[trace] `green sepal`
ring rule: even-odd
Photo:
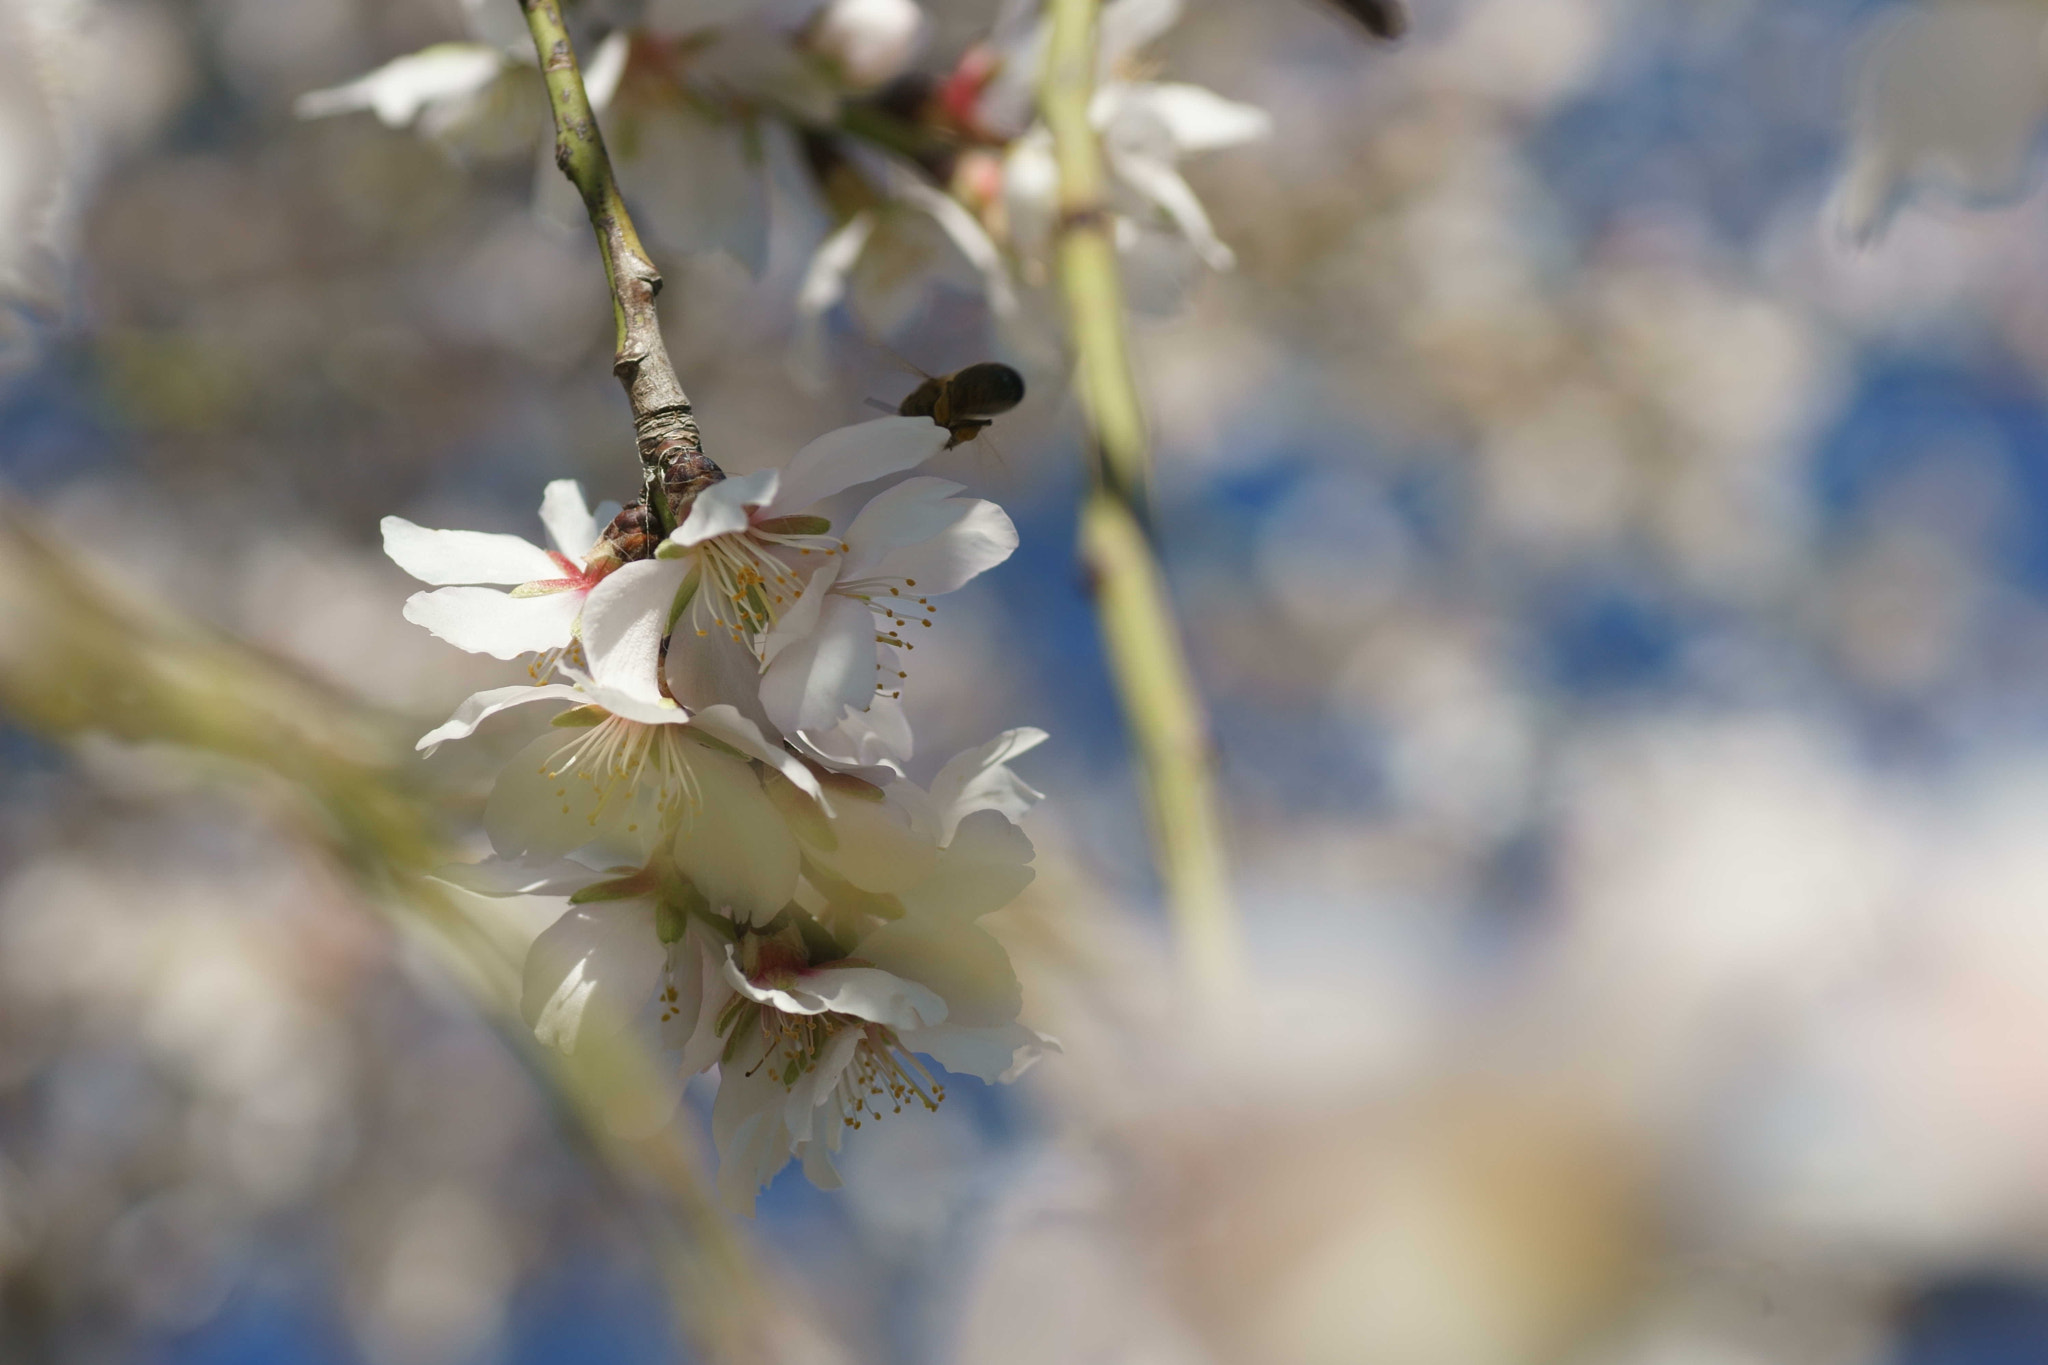
[[[784,913],[790,916],[791,921],[801,937],[811,962],[838,962],[846,957],[846,949],[826,927],[809,914],[792,904]]]
[[[674,944],[682,938],[687,924],[687,916],[682,908],[665,899],[656,904],[656,926],[658,939],[664,944]]]
[[[693,547],[685,547],[680,545],[672,540],[664,540],[655,550],[654,555],[655,559],[673,559],[680,558],[688,554]]]
[[[550,726],[560,728],[590,728],[602,723],[610,714],[597,705],[583,705],[555,714],[549,721]]]
[[[798,514],[772,518],[756,523],[756,529],[771,534],[810,536],[821,536],[829,533],[831,526],[830,520],[819,515]]]
[[[656,878],[643,868],[625,876],[592,884],[573,893],[569,898],[570,904],[583,904],[630,899],[648,895],[657,889]]]
[[[715,752],[720,753],[750,764],[756,762],[753,757],[721,739],[694,726],[685,726],[683,737]]]
[[[736,994],[722,1009],[714,1021],[714,1036],[723,1036],[732,1029],[738,1018],[745,1008],[756,1003],[744,995]]]

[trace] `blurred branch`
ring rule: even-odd
[[[598,240],[612,294],[616,335],[614,371],[628,393],[643,472],[644,500],[666,531],[673,528],[669,498],[662,495],[666,480],[680,464],[704,462],[701,439],[690,404],[666,352],[655,304],[663,280],[642,245],[619,190],[558,0],[520,0],[542,69],[556,128],[556,162],[579,192]]]
[[[704,1359],[739,1365],[796,1358],[795,1340],[809,1325],[793,1319],[707,1193],[699,1158],[673,1123],[642,1124],[648,1136],[620,1137],[612,1120],[662,1092],[652,1059],[628,1038],[569,1062],[536,1046],[518,1008],[526,936],[489,901],[459,895],[429,875],[452,858],[438,809],[398,725],[253,648],[183,619],[162,607],[126,601],[0,502],[0,714],[60,741],[100,732],[133,743],[167,743],[231,761],[245,779],[275,782],[300,799],[284,807],[354,878],[368,900],[400,933],[425,941],[483,1016],[512,1044],[572,1120],[570,1129],[626,1186],[655,1195],[670,1218],[649,1223],[650,1241],[667,1274],[681,1329]],[[804,1342],[806,1360],[821,1358],[814,1342]]]
[[[1098,0],[1051,0],[1052,27],[1042,79],[1041,104],[1059,166],[1058,272],[1092,434],[1094,481],[1081,512],[1080,549],[1094,585],[1106,650],[1147,788],[1154,852],[1188,965],[1198,979],[1214,987],[1228,982],[1237,970],[1238,938],[1205,717],[1147,528],[1151,463],[1149,438],[1128,352],[1122,290],[1107,198],[1103,154],[1090,117],[1097,60]]]

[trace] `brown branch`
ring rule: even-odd
[[[692,408],[666,352],[655,305],[663,280],[645,251],[619,191],[558,0],[519,0],[540,61],[556,127],[556,162],[580,194],[598,241],[612,294],[616,337],[614,372],[627,390],[642,468],[644,500],[667,533],[698,488],[723,476],[704,452]]]

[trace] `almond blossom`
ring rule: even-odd
[[[583,70],[591,107],[604,117],[610,151],[652,240],[677,250],[724,251],[758,275],[764,266],[769,238],[768,148],[774,142],[796,155],[783,124],[830,125],[846,96],[874,89],[909,68],[929,29],[916,0],[650,0],[631,26],[612,29],[591,45]],[[566,224],[581,221],[580,201],[552,164],[545,102],[527,32],[512,0],[464,0],[469,40],[442,43],[397,58],[355,80],[301,96],[295,111],[307,119],[369,110],[390,128],[409,127],[457,151],[495,157],[538,147],[541,161],[535,183],[536,211]]]
[[[889,417],[840,429],[804,447],[786,467],[718,481],[698,495],[687,517],[643,570],[650,587],[639,602],[648,615],[642,630],[670,630],[662,670],[668,694],[682,704],[729,697],[756,723],[803,746],[812,757],[830,760],[847,744],[880,743],[884,729],[863,727],[857,740],[832,735],[851,713],[868,712],[879,690],[890,693],[908,670],[890,665],[916,645],[909,635],[928,627],[936,608],[931,601],[1006,559],[1018,543],[1014,527],[1000,508],[984,500],[955,498],[962,486],[934,478],[911,478],[871,499],[837,538],[828,520],[805,510],[853,485],[911,468],[940,452],[950,435],[923,417]]]
[[[719,1066],[719,1090],[713,1113],[723,1199],[746,1212],[758,1189],[794,1157],[821,1187],[838,1184],[831,1160],[847,1130],[910,1104],[936,1107],[944,1098],[943,1072],[1011,1082],[1055,1043],[1018,1022],[1021,994],[1003,948],[977,921],[1010,902],[1031,881],[1031,845],[1014,821],[1038,798],[1006,765],[1044,739],[1043,732],[1018,729],[953,759],[926,791],[904,780],[879,790],[845,777],[832,778],[833,812],[780,795],[765,809],[749,797],[726,815],[723,833],[787,819],[781,837],[801,852],[787,877],[788,899],[773,915],[659,849],[646,863],[607,872],[565,858],[499,857],[442,875],[486,895],[568,895],[570,904],[528,953],[523,1008],[540,1041],[571,1055],[591,1032],[617,1033],[653,1015],[684,1077]],[[741,836],[756,851],[774,838],[757,827]]]
[[[784,468],[713,481],[695,496],[675,533],[648,558],[622,562],[570,480],[550,485],[542,514],[557,544],[594,543],[583,564],[514,537],[430,530],[387,518],[386,545],[396,561],[427,581],[519,582],[511,593],[474,585],[443,586],[408,603],[407,615],[455,643],[508,657],[538,650],[537,682],[477,692],[418,742],[423,751],[469,735],[494,714],[541,701],[568,708],[504,767],[486,805],[485,828],[499,857],[549,859],[587,848],[637,867],[659,852],[745,924],[773,918],[793,894],[801,850],[787,826],[793,801],[815,821],[833,813],[818,771],[849,770],[877,782],[897,777],[912,745],[894,695],[876,712],[878,659],[915,648],[907,633],[930,626],[931,600],[1007,557],[1018,543],[1013,525],[993,503],[955,497],[959,484],[912,477],[870,500],[838,539],[823,516],[794,510],[919,463],[942,448],[948,433],[923,418],[889,417],[837,430],[800,449]],[[869,890],[894,890],[853,874],[851,883]]]
[[[550,656],[569,645],[586,597],[615,562],[592,558],[601,527],[574,479],[548,483],[539,513],[553,549],[544,549],[516,535],[424,528],[397,516],[384,517],[381,528],[386,555],[415,578],[440,587],[408,598],[404,617],[459,648],[507,660],[531,653]],[[483,584],[511,585],[511,592],[499,591]]]
[[[1235,256],[1217,236],[1204,207],[1178,171],[1178,163],[1190,156],[1256,141],[1269,135],[1272,121],[1264,111],[1191,84],[1133,79],[1136,54],[1179,20],[1181,0],[1113,0],[1102,12],[1098,52],[1100,79],[1089,109],[1111,177],[1117,243],[1127,257],[1172,256],[1175,241],[1184,242],[1210,269],[1229,270]],[[1011,247],[1038,271],[1047,262],[1058,211],[1057,180],[1050,135],[1041,122],[1026,126],[1049,20],[1043,21],[1011,46],[975,101],[972,119],[993,132],[1013,134],[1003,163],[1002,194]]]

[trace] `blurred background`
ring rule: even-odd
[[[972,1087],[853,1137],[840,1193],[784,1172],[751,1230],[791,1294],[866,1362],[1395,1365],[2023,1365],[2048,1358],[2048,206],[2020,190],[1969,209],[1917,204],[1860,247],[1827,212],[1849,152],[1855,64],[1882,12],[1859,0],[1422,0],[1408,41],[1387,49],[1311,0],[1213,0],[1155,46],[1161,70],[1271,111],[1274,136],[1187,169],[1239,263],[1135,331],[1158,443],[1160,536],[1220,745],[1249,956],[1250,1003],[1220,1018],[1177,989],[1119,723],[1074,557],[1078,416],[1056,370],[1035,369],[1026,405],[940,469],[1011,508],[1024,549],[947,606],[907,696],[922,745],[913,776],[1009,725],[1041,725],[1038,884],[990,923],[1019,961],[1030,1020],[1066,1046],[1013,1089]],[[540,485],[573,474],[593,499],[632,497],[635,476],[600,267],[587,236],[535,218],[530,150],[461,155],[367,117],[295,121],[293,99],[464,29],[456,0],[3,0],[0,99],[0,494],[117,580],[425,726],[506,669],[450,650],[399,618],[410,582],[378,553],[377,518],[533,533]],[[0,720],[0,1360],[183,1365],[643,1362],[680,1353],[628,1196],[591,1165],[520,1061],[254,797],[112,742],[57,749]],[[790,305],[822,225],[783,187],[762,276],[720,256],[664,260],[668,340],[715,456],[742,472],[916,384],[886,350],[840,327],[826,387],[798,383]],[[939,288],[897,349],[934,372],[986,358],[996,345],[974,296]],[[511,727],[430,761],[473,792],[522,736]],[[927,64],[942,72],[991,14],[936,2]]]

